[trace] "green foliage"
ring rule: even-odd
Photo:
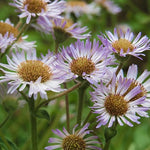
[[[36,113],[36,117],[46,119],[49,121],[50,119],[50,117],[47,111],[42,109],[39,109]]]
[[[148,0],[138,1],[140,0],[115,0],[116,3],[122,8],[122,12],[117,15],[110,14],[106,9],[102,8],[100,16],[95,16],[92,18],[90,18],[86,15],[80,16],[79,20],[83,25],[88,26],[89,30],[92,34],[92,38],[97,38],[97,34],[100,34],[100,32],[105,32],[105,30],[113,30],[113,28],[120,24],[126,24],[130,26],[135,33],[142,32],[142,36],[143,34],[150,35],[150,1]],[[118,131],[112,142],[110,150],[150,150],[150,119],[142,119],[141,124],[131,128],[126,125],[122,127],[117,127]],[[48,138],[54,135],[51,130],[57,128],[62,129],[65,124],[65,110],[64,97],[60,97],[57,102],[52,102],[43,109],[38,110],[36,114],[37,118],[45,118],[38,121],[38,145],[40,150],[43,150],[46,145],[48,145]],[[3,135],[6,135],[6,139],[9,144],[13,150],[30,150],[30,136],[29,132],[30,128],[28,123],[29,121],[29,111],[25,103],[24,107],[16,109],[12,117],[2,129]],[[27,32],[25,33],[29,35],[28,41],[36,41],[37,47],[37,52],[39,56],[41,53],[46,54],[48,49],[54,51],[55,44],[52,35],[43,35],[39,32],[34,30],[31,26]],[[12,7],[8,5],[8,1],[4,0],[0,0],[0,19],[5,19],[9,17],[15,24],[19,20],[16,13]],[[76,121],[75,118],[77,111],[77,106],[76,108],[77,100],[77,91],[75,91],[69,94],[70,112],[71,128],[73,127]],[[145,65],[141,65],[141,61],[139,61],[139,70],[142,70],[146,68],[150,70],[150,55],[146,51],[146,56],[142,62]],[[89,107],[93,105],[92,104],[89,97],[87,96],[85,100],[83,117],[84,119],[90,111]],[[0,124],[7,114],[6,110],[0,105]],[[0,139],[0,150],[9,150],[1,138]],[[104,130],[103,128],[96,130],[100,139],[102,139],[102,144],[104,139],[102,134]],[[76,40],[72,39],[63,43],[66,46],[70,44],[67,44],[73,42]],[[135,63],[137,62],[137,59],[133,59],[131,58],[128,64]],[[95,121],[95,113],[90,119],[91,123]],[[70,82],[68,85],[70,88],[74,83]],[[89,88],[86,93],[89,95]],[[95,125],[92,123],[91,128]],[[8,106],[12,108],[12,105]],[[12,141],[8,140],[12,138]]]

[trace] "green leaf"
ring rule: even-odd
[[[0,150],[8,150],[8,148],[3,144],[5,143],[1,143],[0,141]]]
[[[14,142],[13,143],[10,139],[6,138],[7,141],[10,147],[11,147],[11,150],[15,150],[19,150]],[[5,144],[1,138],[0,139],[0,150],[6,150],[10,150],[10,149],[8,149],[8,148]]]
[[[50,120],[50,117],[47,111],[42,109],[38,110],[36,113],[36,117],[45,119]]]
[[[19,150],[16,145],[15,143],[8,139],[7,140],[9,144],[12,149],[13,150]]]

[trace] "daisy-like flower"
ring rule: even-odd
[[[117,13],[121,12],[121,8],[115,4],[114,3],[113,1],[109,0],[95,0],[95,2],[101,6],[105,7],[110,13],[115,14],[119,14]]]
[[[36,51],[31,52],[27,51],[26,56],[24,52],[20,53],[12,54],[12,59],[10,59],[7,55],[7,60],[8,64],[0,64],[4,69],[1,68],[5,75],[0,77],[0,82],[8,82],[9,85],[10,83],[10,88],[8,89],[8,93],[13,93],[17,88],[19,91],[23,91],[27,85],[29,87],[29,91],[28,93],[29,97],[34,96],[34,99],[36,99],[39,92],[41,97],[47,99],[47,95],[46,91],[60,92],[60,91],[64,90],[60,88],[60,84],[65,81],[64,80],[59,78],[62,76],[59,70],[58,71],[54,65],[54,63],[56,58],[50,52],[44,57],[43,55],[42,59],[38,59],[36,56]]]
[[[9,35],[8,31],[7,33],[3,35],[0,33],[0,52],[3,53],[4,53],[7,47],[12,44],[15,39],[13,35],[11,34]]]
[[[48,142],[54,145],[51,146],[48,146],[44,148],[47,150],[53,150],[61,148],[63,150],[101,150],[101,148],[99,148],[96,146],[93,145],[99,142],[96,141],[97,137],[95,136],[84,137],[87,136],[90,132],[92,130],[88,130],[89,124],[88,122],[84,127],[79,130],[75,131],[78,125],[76,125],[73,129],[72,134],[68,133],[68,132],[64,127],[62,132],[58,129],[57,129],[53,131],[56,135],[60,137],[61,138],[50,138]]]
[[[150,76],[150,72],[146,70],[139,76],[138,75],[138,69],[137,65],[133,64],[129,67],[129,68],[127,72],[126,78],[129,79],[131,79],[132,82],[129,88],[129,89],[133,89],[132,88],[137,86],[138,85],[140,86],[141,92],[136,95],[136,96],[131,99],[133,101],[135,99],[145,96],[146,98],[145,103],[143,104],[146,108],[146,106],[149,107],[150,107],[150,99],[149,101],[150,95],[150,78],[149,80]],[[119,76],[125,77],[124,72],[123,74],[123,70],[121,70],[118,75]]]
[[[95,3],[91,3],[89,4],[83,1],[79,1],[73,0],[74,1],[69,1],[67,2],[67,6],[65,11],[67,19],[68,18],[70,18],[70,14],[73,13],[74,13],[76,17],[78,17],[82,14],[86,14],[90,15],[97,14],[99,15],[100,11],[100,7],[98,7]]]
[[[30,21],[31,19],[31,17],[42,16],[48,16],[56,18],[54,17],[60,17],[60,14],[64,11],[66,2],[62,0],[61,1],[55,0],[52,2],[48,0],[14,0],[12,1],[15,2],[10,4],[18,8],[21,12],[22,13],[18,16],[21,18],[27,17],[26,21],[27,25]]]
[[[134,40],[134,34],[129,30],[128,29],[126,33],[121,32],[123,31],[121,29],[119,34],[116,28],[114,30],[114,34],[113,34],[109,31],[106,32],[107,36],[98,36],[104,45],[113,52],[118,54],[118,55],[122,57],[126,57],[128,55],[132,55],[138,58],[140,58],[139,55],[145,55],[141,53],[144,51],[150,49],[149,43],[150,41],[148,37],[147,36],[143,36],[141,39],[141,32],[139,33],[138,34]]]
[[[102,79],[105,80],[105,76],[108,72],[106,66],[111,64],[112,58],[110,58],[108,57],[109,53],[110,52],[104,49],[103,50],[103,46],[100,46],[98,41],[97,41],[94,39],[93,43],[89,41],[89,38],[86,42],[78,40],[75,44],[71,44],[69,47],[61,49],[63,51],[58,54],[58,66],[62,72],[65,72],[65,78],[68,79],[74,79],[78,77],[82,77],[82,78],[87,80],[91,83],[94,84]]]
[[[87,31],[87,27],[81,27],[83,28],[78,27],[78,24],[76,23],[73,24],[70,20],[60,19],[56,18],[58,19],[53,19],[46,17],[39,17],[37,21],[38,26],[34,26],[38,28],[37,29],[46,33],[51,33],[53,35],[54,39],[59,40],[61,42],[65,40],[70,37],[78,39],[84,39],[90,36],[90,33],[84,33]]]
[[[15,27],[14,28],[14,24],[11,23],[9,19],[6,19],[5,22],[1,20],[0,23],[0,38],[4,37],[2,38],[5,38],[0,42],[3,42],[6,38],[6,42],[9,41],[11,41],[10,44],[16,39],[19,34],[19,30]],[[27,51],[29,50],[33,50],[36,46],[34,41],[32,42],[30,42],[26,41],[26,40],[28,36],[23,36],[21,37],[12,45],[11,49],[15,48],[16,49],[22,49]],[[5,46],[2,51],[1,49],[2,52],[3,54],[6,48]]]
[[[111,127],[115,121],[117,121],[119,125],[123,126],[123,124],[127,124],[127,125],[132,127],[133,126],[132,122],[134,122],[138,124],[141,123],[137,120],[141,117],[149,117],[147,112],[145,112],[149,109],[141,105],[145,103],[145,96],[140,96],[141,91],[142,93],[141,86],[137,85],[136,86],[132,86],[133,83],[131,79],[123,78],[121,76],[118,78],[114,75],[111,83],[107,86],[102,83],[98,86],[96,87],[94,92],[91,93],[91,98],[94,103],[93,107],[92,108],[94,112],[94,113],[98,114],[98,118],[97,122],[98,122],[97,128],[101,127],[100,126],[108,124],[108,127]]]

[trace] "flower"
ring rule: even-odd
[[[117,34],[117,30],[115,27],[114,31],[114,35],[109,31],[106,32],[107,36],[98,36],[104,45],[114,53],[115,53],[122,57],[126,57],[128,55],[132,55],[136,57],[142,59],[138,56],[141,55],[145,55],[141,53],[144,51],[150,49],[149,41],[150,43],[150,41],[147,36],[143,36],[140,40],[141,34],[141,32],[139,33],[138,34],[134,40],[133,41],[134,36],[132,32],[129,31],[131,30],[127,30],[126,34],[125,32],[124,34],[122,30],[120,30],[120,35],[118,32]]]
[[[70,18],[71,13],[74,13],[76,17],[78,17],[82,14],[86,14],[90,15],[95,14],[99,14],[100,12],[100,7],[99,7],[94,3],[87,4],[87,3],[83,1],[79,1],[73,0],[75,1],[69,1],[67,2],[67,6],[65,10],[66,16],[68,18]]]
[[[137,120],[141,117],[149,117],[147,112],[145,112],[149,109],[141,105],[145,103],[145,96],[142,96],[138,94],[142,92],[140,85],[132,86],[132,79],[122,78],[121,75],[118,79],[114,74],[112,81],[109,85],[103,85],[103,83],[102,83],[95,88],[94,87],[95,92],[91,92],[91,98],[94,103],[93,107],[91,107],[94,113],[98,114],[97,118],[98,118],[97,122],[98,122],[97,128],[102,127],[100,126],[108,124],[108,127],[111,127],[115,121],[117,121],[119,125],[123,126],[123,124],[127,124],[127,125],[132,127],[133,125],[130,121],[137,123],[137,124],[141,123]]]
[[[15,26],[14,28],[14,24],[12,24],[10,20],[7,18],[5,21],[5,22],[1,20],[0,23],[0,38],[4,38],[3,39],[1,42],[5,41],[6,38],[6,44],[8,40],[9,41],[11,41],[7,43],[11,43],[9,45],[14,42],[17,38],[18,34],[19,36],[19,31]],[[29,50],[33,50],[35,47],[36,46],[34,41],[32,42],[30,42],[26,41],[26,40],[28,36],[24,36],[20,37],[12,46],[11,49],[22,49],[27,51]],[[6,48],[6,46],[1,50],[2,52],[3,53],[4,53]]]
[[[106,8],[110,13],[114,14],[118,14],[121,10],[121,8],[115,4],[114,3],[113,1],[109,0],[95,0],[96,3]]]
[[[14,3],[11,3],[11,5],[17,7],[22,13],[18,16],[21,18],[27,17],[26,22],[28,25],[31,19],[31,17],[42,16],[48,16],[56,18],[54,17],[60,17],[60,14],[64,11],[66,2],[62,0],[61,1],[55,0],[52,2],[48,0],[13,0]]]
[[[90,36],[90,33],[85,34],[86,30],[87,32],[87,27],[81,27],[83,28],[78,27],[78,24],[76,23],[73,24],[70,20],[60,19],[59,18],[55,19],[50,18],[46,17],[39,17],[37,20],[37,25],[34,25],[35,28],[47,34],[48,33],[52,33],[52,34],[54,38],[55,39],[59,41],[60,41],[60,43],[64,41],[65,40],[70,37],[78,39],[84,39]]]
[[[59,53],[57,57],[58,57],[58,66],[61,71],[64,72],[65,76],[64,78],[69,79],[69,80],[74,79],[78,77],[82,77],[82,78],[87,80],[91,83],[93,84],[97,83],[101,79],[105,80],[105,76],[108,72],[106,66],[112,64],[112,58],[108,58],[109,52],[99,45],[99,42],[94,39],[93,43],[88,40],[90,39],[87,39],[85,43],[84,45],[84,41],[82,41],[78,40],[75,44],[71,44],[69,47],[65,48],[62,49],[62,52]]]
[[[7,70],[5,70],[1,68],[5,75],[0,77],[0,82],[5,82],[7,81],[10,86],[8,93],[13,93],[17,88],[20,92],[24,90],[26,86],[29,87],[29,92],[28,94],[30,98],[33,94],[35,100],[37,97],[38,93],[40,93],[41,97],[47,99],[47,95],[46,91],[60,92],[60,91],[64,90],[60,88],[60,84],[65,81],[64,80],[59,78],[62,76],[58,69],[55,68],[54,64],[55,60],[55,56],[53,56],[50,52],[44,57],[43,55],[42,59],[38,59],[36,56],[36,51],[30,52],[26,52],[26,56],[24,50],[20,53],[12,54],[12,61],[7,55],[7,60],[8,64],[4,64],[0,63],[0,67],[1,66],[6,69]]]
[[[150,78],[150,72],[146,70],[139,76],[138,75],[138,69],[137,65],[133,64],[128,68],[128,69],[126,77],[127,79],[131,79],[131,82],[132,80],[130,87],[128,88],[132,88],[138,86],[136,85],[140,86],[141,92],[131,99],[132,100],[136,99],[136,98],[145,96],[146,98],[145,103],[141,104],[144,105],[146,107],[150,107],[150,102],[149,97],[150,99],[150,92],[149,94],[150,90],[150,81],[149,76]],[[118,75],[119,76],[125,77],[124,72],[123,74],[123,70],[121,70]]]
[[[13,35],[11,33],[10,36],[8,32],[4,35],[0,34],[0,49],[1,53],[4,53],[7,47],[12,44],[15,39]]]
[[[50,138],[48,142],[53,144],[55,145],[45,147],[46,150],[52,150],[60,148],[64,150],[76,149],[87,150],[101,150],[101,148],[97,148],[99,147],[92,145],[99,142],[95,141],[95,139],[98,137],[94,136],[90,136],[85,138],[86,135],[90,133],[90,130],[88,130],[89,123],[87,123],[84,127],[79,130],[75,131],[76,127],[78,126],[76,125],[73,129],[72,134],[68,133],[68,131],[64,128],[63,127],[63,131],[62,133],[59,129],[53,130],[54,133],[60,137],[61,138]]]

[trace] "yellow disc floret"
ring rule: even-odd
[[[31,13],[35,13],[35,14],[43,12],[41,11],[44,10],[45,12],[47,3],[42,0],[25,0],[23,4],[24,4],[25,7],[27,4],[27,10]]]
[[[63,150],[85,150],[86,146],[86,144],[84,140],[80,137],[75,135],[70,135],[65,138],[63,140],[62,144]]]
[[[21,79],[24,79],[22,80],[28,82],[32,81],[35,82],[40,76],[41,78],[41,82],[45,82],[50,79],[50,78],[52,75],[51,71],[49,66],[38,60],[28,60],[26,61],[21,63],[19,66],[17,71]]]
[[[104,106],[105,106],[106,111],[111,115],[114,116],[119,116],[123,115],[127,112],[128,108],[128,106],[127,101],[125,101],[123,96],[117,95],[110,95],[106,97]]]
[[[131,53],[134,49],[134,47],[131,43],[131,42],[125,39],[120,39],[112,43],[112,47],[118,52],[122,51],[120,50],[122,49],[125,54],[128,50],[128,48]]]
[[[91,60],[86,58],[87,57],[80,57],[78,58],[73,60],[70,67],[71,67],[71,71],[75,74],[80,75],[78,76],[83,76],[81,75],[85,72],[87,74],[89,74],[95,70],[95,65]]]

